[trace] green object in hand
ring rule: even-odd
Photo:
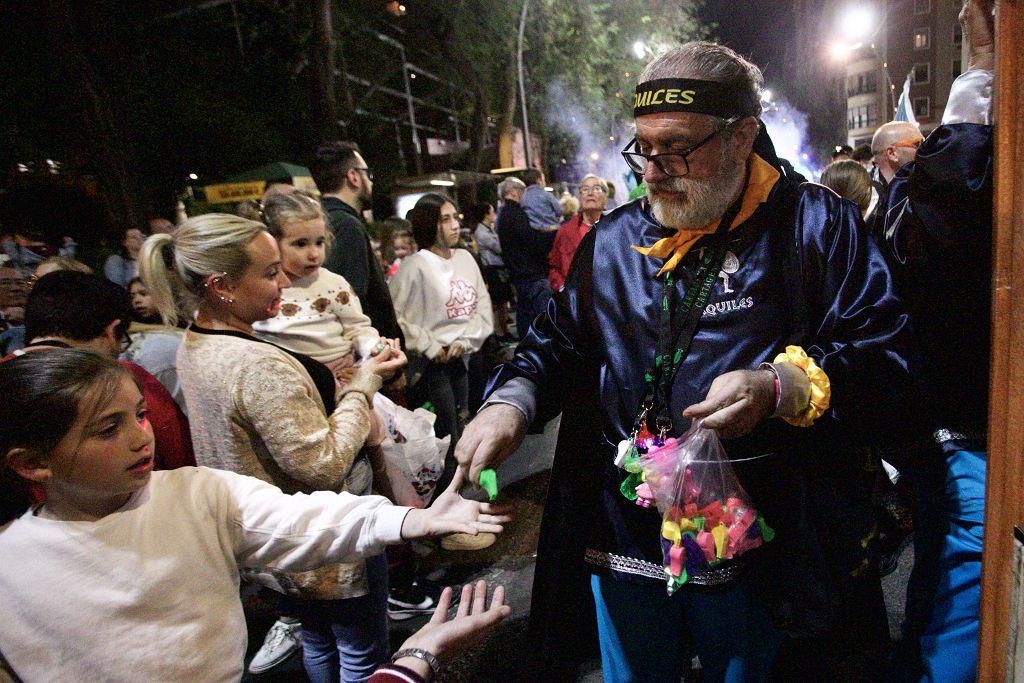
[[[498,489],[497,476],[495,470],[489,468],[481,471],[479,475],[479,485],[488,493],[489,501],[495,501],[498,494]]]

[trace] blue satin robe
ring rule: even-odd
[[[782,168],[782,178],[753,216],[731,232],[729,248],[739,260],[739,269],[717,281],[690,351],[671,393],[674,434],[688,428],[680,411],[704,398],[714,378],[730,370],[755,368],[793,343],[800,344],[831,377],[833,407],[810,429],[796,429],[779,420],[764,420],[749,436],[724,443],[733,460],[771,452],[768,458],[735,465],[737,476],[778,536],[752,565],[753,580],[781,626],[791,634],[820,634],[841,617],[833,578],[867,561],[860,543],[871,520],[845,513],[854,506],[862,513],[870,498],[860,447],[880,437],[901,434],[912,361],[908,321],[895,294],[888,266],[866,231],[857,207],[820,185],[799,182]],[[655,276],[662,262],[630,250],[630,245],[648,246],[671,233],[656,223],[641,199],[605,214],[581,244],[564,288],[530,330],[511,362],[497,369],[488,388],[488,395],[516,376],[531,380],[537,386],[537,424],[564,412],[542,531],[532,614],[535,630],[557,633],[557,610],[547,608],[558,598],[586,599],[576,588],[575,574],[602,570],[581,562],[586,549],[661,563],[658,513],[627,501],[617,490],[626,473],[612,465],[616,443],[627,437],[644,391],[643,373],[653,365],[662,283]],[[676,270],[679,301],[684,296],[701,246],[699,242]],[[615,572],[623,580],[652,580]]]

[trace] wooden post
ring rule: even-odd
[[[979,671],[979,682],[1002,682],[1007,678],[1008,631],[1011,618],[1012,564],[1014,549],[1013,526],[1024,526],[1024,354],[1024,125],[1020,122],[1024,114],[1024,55],[1018,37],[1024,34],[1024,0],[1000,0],[996,20],[995,144],[994,203],[993,324],[985,533],[983,563]]]

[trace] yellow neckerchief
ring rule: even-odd
[[[770,192],[780,177],[780,173],[756,153],[751,153],[749,168],[749,176],[742,199],[740,208],[730,228],[730,232],[750,217],[760,204],[766,202]],[[659,240],[649,247],[632,246],[630,247],[643,255],[656,258],[667,259],[657,274],[659,276],[674,269],[695,243],[704,235],[713,233],[717,229],[721,218],[699,229],[678,229],[673,235]]]

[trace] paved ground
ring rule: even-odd
[[[528,437],[521,449],[498,473],[504,496],[515,504],[516,518],[491,548],[477,552],[450,552],[437,549],[423,560],[430,569],[444,572],[444,580],[452,586],[481,578],[505,585],[508,602],[512,607],[512,617],[485,641],[447,667],[440,679],[452,683],[516,681],[515,674],[524,649],[538,531],[557,425],[551,424],[545,434]],[[909,547],[901,556],[898,570],[883,581],[892,635],[897,638],[899,624],[902,619],[906,582],[913,562]],[[263,594],[249,600],[250,636],[250,656],[259,646],[267,629],[273,620],[274,598],[264,599]],[[261,683],[272,681],[305,681],[300,657],[294,657],[279,668],[265,675],[247,679]],[[391,624],[392,647],[397,648],[405,638],[425,622],[425,617]],[[593,661],[581,670],[578,682],[591,683],[602,681],[599,662]]]

